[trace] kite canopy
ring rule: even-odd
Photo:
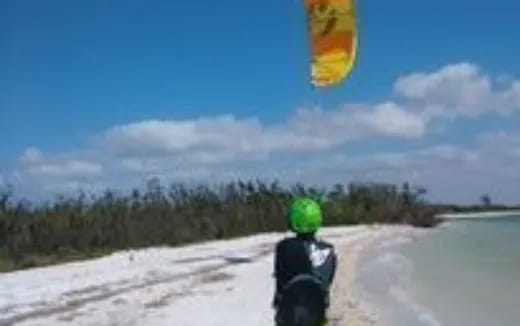
[[[314,86],[319,87],[324,87],[337,84],[347,77],[354,64],[356,55],[357,41],[356,19],[355,15],[354,0],[304,0],[307,13],[308,29],[310,39],[312,60],[311,73],[311,81]]]

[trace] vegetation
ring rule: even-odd
[[[339,185],[327,190],[299,185],[285,188],[276,183],[237,181],[212,187],[205,185],[190,187],[180,184],[164,186],[156,179],[150,181],[144,190],[135,189],[129,194],[122,194],[109,190],[99,195],[82,193],[67,197],[61,196],[52,202],[37,204],[13,199],[12,188],[0,193],[0,271],[37,266],[103,254],[114,250],[163,245],[174,246],[204,240],[221,239],[271,231],[286,230],[285,209],[294,196],[303,195],[314,197],[322,202],[327,225],[370,223],[406,223],[423,227],[434,226],[437,222],[432,208],[423,201],[424,188],[410,188],[407,183],[401,186],[382,184],[352,184],[347,187]]]

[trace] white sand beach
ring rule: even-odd
[[[275,243],[289,234],[275,233],[223,241],[202,243],[178,248],[154,248],[119,252],[103,258],[10,273],[0,274],[0,325],[81,325],[137,325],[141,326],[180,325],[187,326],[272,325],[273,312],[270,305],[274,286],[272,275],[273,263],[273,250]],[[319,236],[333,243],[338,251],[339,263],[336,279],[332,290],[330,316],[332,325],[360,326],[377,324],[377,314],[369,309],[369,303],[364,303],[355,298],[350,288],[356,271],[356,262],[359,252],[377,238],[407,228],[386,226],[382,227],[355,226],[351,227],[323,228]]]

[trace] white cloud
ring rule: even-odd
[[[230,116],[181,121],[167,120],[162,121],[152,120],[113,127],[103,133],[99,141],[100,147],[108,153],[125,160],[123,166],[135,170],[141,170],[147,167],[152,171],[165,163],[172,165],[179,164],[214,164],[239,160],[264,159],[279,152],[316,152],[333,148],[354,139],[379,135],[399,137],[420,137],[425,131],[424,123],[419,117],[391,103],[383,103],[372,108],[354,109],[345,108],[340,110],[328,112],[320,109],[310,110],[298,110],[294,117],[284,124],[270,126],[264,125],[255,119],[237,119]]]
[[[489,147],[483,142],[477,142],[473,146],[461,147],[450,145],[438,145],[422,149],[396,152],[386,151],[361,156],[357,155],[337,154],[326,156],[309,162],[299,170],[300,180],[314,183],[329,184],[340,182],[365,181],[400,183],[407,181],[417,185],[425,186],[428,190],[430,199],[445,202],[453,202],[476,203],[481,195],[487,193],[494,199],[500,202],[517,204],[520,200],[520,175],[517,170],[520,165],[520,157],[512,158],[509,154],[510,147],[503,147],[499,150]]]
[[[394,85],[394,92],[406,101],[411,101],[408,105],[423,113],[428,119],[437,118],[448,118],[475,117],[489,112],[504,113],[509,113],[516,110],[520,110],[520,88],[519,81],[511,80],[495,80],[481,71],[478,66],[468,63],[461,63],[446,66],[434,72],[426,73],[413,73],[399,78]]]
[[[46,157],[39,149],[30,149],[23,154],[18,161],[22,164],[9,174],[9,181],[15,185],[16,194],[38,198],[48,198],[53,195],[59,193],[71,193],[79,190],[98,191],[102,190],[114,180],[114,176],[106,174],[102,163],[94,159],[88,159],[73,155],[54,157]],[[121,183],[120,179],[117,183]]]
[[[241,153],[250,153],[258,148],[258,139],[262,133],[262,125],[255,119],[239,120],[231,116],[222,116],[213,118],[203,118],[195,120],[176,121],[172,120],[155,120],[143,121],[126,125],[116,126],[106,131],[101,140],[104,146],[115,153],[123,156],[142,155],[166,155],[174,153],[181,153],[192,150],[209,149],[232,150]]]
[[[356,115],[354,115],[354,122],[359,122],[362,127],[365,127],[377,134],[389,136],[416,138],[423,136],[426,128],[426,121],[419,116],[406,110],[403,108],[391,102],[376,105],[372,111],[360,112]]]
[[[443,67],[437,71],[413,73],[397,79],[393,86],[396,97],[372,103],[347,104],[336,110],[327,110],[323,108],[299,109],[288,119],[274,124],[266,124],[254,117],[242,119],[230,115],[183,120],[148,120],[114,126],[95,136],[96,142],[74,153],[46,156],[37,148],[28,148],[19,159],[20,165],[15,174],[27,183],[36,182],[50,189],[71,189],[84,185],[122,183],[158,175],[167,179],[199,179],[212,182],[220,178],[265,176],[282,177],[289,179],[307,178],[322,182],[328,179],[338,183],[346,174],[362,178],[397,180],[414,178],[428,185],[444,182],[456,188],[483,187],[475,184],[492,177],[501,178],[506,172],[518,175],[512,170],[520,157],[519,135],[508,133],[491,135],[473,148],[462,148],[448,144],[435,146],[410,152],[382,152],[360,157],[346,157],[342,154],[349,143],[390,138],[403,140],[420,139],[439,128],[438,121],[476,117],[485,114],[505,114],[520,110],[520,81],[510,78],[494,78],[483,73],[475,64],[462,63]],[[456,185],[457,179],[464,179],[465,184]]]
[[[498,133],[483,137],[472,146],[463,147],[446,144],[408,151],[384,151],[363,155],[357,155],[334,151],[320,155],[306,155],[297,158],[293,157],[288,161],[281,161],[274,158],[264,162],[252,162],[248,164],[237,162],[230,164],[181,166],[173,162],[162,159],[125,159],[120,162],[126,169],[116,168],[106,172],[103,178],[84,179],[76,178],[77,174],[71,172],[67,178],[54,177],[57,168],[39,168],[40,186],[48,191],[73,191],[79,189],[103,189],[97,184],[101,180],[108,185],[121,185],[122,180],[130,187],[152,177],[158,177],[162,180],[215,182],[239,178],[279,178],[283,183],[300,182],[323,185],[356,181],[371,181],[400,183],[406,181],[426,186],[433,200],[473,203],[484,193],[489,193],[492,198],[511,203],[519,200],[515,197],[519,192],[520,176],[517,172],[520,161],[520,156],[511,156],[519,147],[520,135],[509,133]],[[115,171],[122,173],[118,178],[114,178]],[[490,146],[498,141],[504,146]],[[116,167],[120,164],[112,162]]]
[[[511,156],[511,158],[516,158],[520,159],[520,132],[512,132],[502,131],[494,133],[485,135],[481,138],[481,142],[489,152],[498,152],[507,155]],[[520,169],[520,163],[517,161],[519,167]]]
[[[266,159],[278,153],[317,152],[334,149],[349,142],[372,137],[422,138],[430,129],[431,122],[435,120],[474,117],[487,113],[496,112],[505,113],[520,109],[520,82],[513,79],[493,83],[491,78],[483,73],[476,65],[465,63],[446,66],[434,72],[413,73],[397,79],[394,86],[398,101],[384,101],[372,104],[346,105],[338,110],[300,109],[287,122],[267,126],[255,118],[241,119],[231,116],[208,117],[191,120],[151,120],[116,126],[105,131],[100,138],[101,147],[110,155],[132,160],[131,168],[135,169],[137,161],[141,161],[138,165],[143,169],[155,170],[159,165],[216,164],[239,160]]]
[[[481,141],[484,143],[495,144],[500,143],[504,143],[510,145],[520,146],[520,131],[518,132],[504,131],[500,131],[494,133],[486,134],[481,137]]]
[[[30,174],[43,177],[64,178],[86,178],[98,176],[102,175],[102,166],[98,163],[86,161],[74,160],[65,160],[67,161],[49,163],[35,164],[28,167],[27,170]]]
[[[491,92],[491,86],[487,77],[482,76],[477,66],[466,63],[460,63],[462,64],[448,65],[433,73],[413,73],[398,79],[394,85],[394,88],[397,94],[410,99],[427,101],[428,102],[438,102],[453,106],[457,106],[461,105],[468,106],[473,106],[478,104],[474,99],[483,97]]]
[[[45,179],[53,178],[64,179],[86,179],[101,176],[103,172],[103,168],[101,163],[91,160],[83,159],[69,155],[69,157],[45,157],[39,149],[29,148],[21,156],[19,160],[21,162],[23,169],[23,173],[27,174],[33,177]]]
[[[29,148],[25,150],[25,151],[21,156],[19,160],[23,164],[29,165],[34,164],[36,164],[42,160],[42,154],[40,150],[35,148]]]

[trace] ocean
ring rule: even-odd
[[[372,309],[379,314],[381,326],[448,326],[452,325],[485,326],[520,326],[520,215],[498,218],[452,220],[431,231],[421,232],[407,232],[398,237],[383,239],[361,254],[358,271],[353,287],[356,295],[372,305]]]

